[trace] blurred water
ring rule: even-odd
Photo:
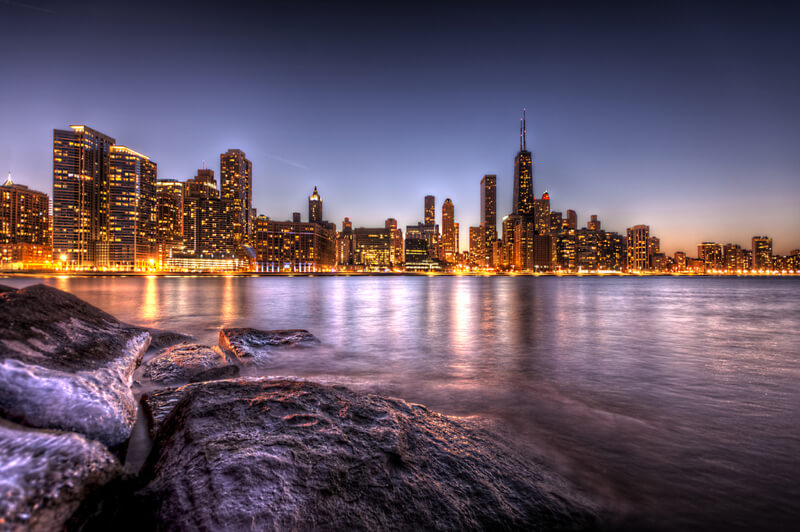
[[[187,332],[214,344],[221,326],[247,326],[265,329],[307,328],[322,340],[321,348],[288,350],[272,374],[311,377],[395,395],[453,415],[482,415],[498,421],[562,473],[623,511],[644,520],[631,522],[670,529],[798,529],[800,522],[800,279],[761,278],[471,277],[161,277],[0,279],[1,284],[20,286],[41,281],[73,293],[130,323]]]

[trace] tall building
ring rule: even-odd
[[[577,221],[577,215],[575,211],[571,209],[569,209],[566,216],[565,221],[566,225],[566,229],[572,229],[577,230],[578,226]]]
[[[256,221],[254,239],[257,270],[265,272],[316,272],[333,270],[336,263],[336,232],[328,226],[314,222],[274,221],[260,215]]]
[[[355,228],[354,233],[355,263],[360,266],[366,271],[381,271],[391,268],[391,235],[390,230],[385,228]]]
[[[754,236],[752,239],[752,270],[758,271],[761,270],[770,270],[772,267],[772,248],[773,244],[772,239],[766,236]]]
[[[496,175],[488,174],[482,178],[480,183],[481,193],[481,219],[481,225],[484,229],[484,242],[489,243],[494,242],[497,238],[497,220],[496,189],[497,179]]]
[[[534,199],[534,212],[533,212],[535,228],[537,234],[549,234],[551,225],[550,208],[550,200],[549,193],[545,192],[541,199]]]
[[[550,216],[550,232],[553,234],[559,234],[562,230],[562,213],[555,211],[551,211]]]
[[[341,267],[346,267],[354,265],[354,244],[352,223],[348,217],[345,217],[342,223],[342,231],[337,234],[336,253],[336,264]]]
[[[454,208],[453,204],[449,197],[443,202],[442,213],[442,260],[447,263],[451,263],[455,262],[455,258],[456,248],[455,243]]]
[[[233,238],[215,180],[213,170],[207,169],[199,169],[195,178],[187,180],[184,190],[184,244],[186,253],[197,258],[221,259],[233,257]]]
[[[156,180],[156,207],[158,228],[157,233],[158,250],[161,260],[168,258],[173,250],[180,251],[183,244],[184,204],[184,184],[174,179]]]
[[[427,195],[424,199],[424,225],[435,225],[435,196],[431,195]]]
[[[724,264],[723,259],[722,246],[715,242],[704,242],[698,246],[698,257],[704,264],[706,270],[708,271],[722,268]]]
[[[515,158],[513,195],[513,214],[528,215],[533,215],[534,194],[533,171],[533,161],[531,152],[527,151],[526,140],[526,118],[524,110],[522,119],[520,123],[520,149]]]
[[[722,260],[726,271],[734,272],[748,269],[749,265],[745,260],[745,255],[741,246],[729,243],[722,246]]]
[[[69,130],[53,130],[53,255],[59,261],[62,255],[72,264],[80,267],[105,266],[108,261],[108,244],[110,149],[115,143],[115,139],[83,125],[72,125]]]
[[[229,228],[235,244],[248,243],[253,229],[252,188],[252,162],[246,158],[245,153],[238,149],[230,149],[220,155],[220,178],[221,200]]]
[[[44,193],[32,190],[26,186],[13,183],[10,173],[8,178],[0,187],[0,262],[47,263],[52,257],[52,248],[50,244],[49,211],[49,197]]]
[[[645,225],[637,225],[627,229],[627,269],[630,271],[645,271],[650,269],[650,258],[651,240],[649,234],[649,226]]]
[[[486,256],[485,233],[483,225],[479,226],[469,226],[469,247],[470,265],[477,267],[486,267]]]
[[[601,230],[601,223],[598,219],[598,217],[596,214],[592,214],[591,216],[590,214],[590,220],[587,225],[588,230],[599,231]]]
[[[148,157],[129,148],[119,145],[112,145],[110,151],[109,208],[108,213],[109,263],[113,265],[133,269],[147,266],[150,260],[155,261],[157,256],[157,202],[156,193],[157,165]]]
[[[399,266],[404,262],[403,241],[403,237],[402,230],[397,227],[397,220],[393,218],[390,218],[385,221],[385,228],[390,231],[390,252],[391,262],[394,267]]]
[[[309,197],[308,202],[309,218],[309,222],[314,223],[322,223],[323,219],[322,203],[322,199],[317,190],[315,185],[313,193]]]

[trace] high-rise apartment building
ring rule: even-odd
[[[158,228],[157,233],[157,238],[159,255],[162,261],[170,256],[173,251],[180,251],[183,244],[184,204],[184,184],[174,179],[156,180],[156,207]]]
[[[513,214],[526,215],[533,215],[534,193],[533,170],[533,160],[531,152],[527,151],[526,140],[526,117],[524,112],[523,117],[520,123],[520,149],[515,158],[513,196]]]
[[[13,183],[10,173],[8,178],[0,187],[0,262],[47,263],[52,257],[52,249],[50,243],[49,212],[49,197],[44,193],[32,190],[26,186]]]
[[[252,188],[252,162],[246,158],[245,153],[238,149],[230,149],[220,155],[220,185],[222,206],[227,219],[229,230],[236,246],[248,242],[253,229]]]
[[[706,271],[720,269],[724,266],[723,257],[723,253],[722,246],[715,242],[704,242],[698,246],[698,257],[703,263]]]
[[[601,223],[598,219],[598,217],[596,214],[592,214],[591,216],[590,214],[590,219],[586,227],[590,230],[596,231],[600,231],[601,229]]]
[[[450,197],[443,202],[442,213],[442,260],[447,263],[451,263],[455,262],[456,247],[455,244],[454,207]]]
[[[353,265],[354,261],[354,249],[353,230],[352,223],[348,217],[345,217],[342,223],[342,231],[337,234],[336,251],[336,264],[340,267],[346,268]]]
[[[397,220],[393,218],[390,218],[385,221],[385,227],[390,233],[390,254],[392,266],[396,267],[401,265],[404,261],[403,240],[402,230],[397,227]]]
[[[497,238],[497,216],[496,193],[497,179],[496,175],[488,174],[482,178],[480,183],[481,199],[481,205],[480,222],[485,231],[484,242],[493,243]]]
[[[765,236],[754,236],[752,239],[752,270],[758,271],[761,270],[770,270],[772,267],[772,249],[773,243],[772,238]]]
[[[322,223],[323,219],[323,204],[322,199],[317,190],[316,185],[313,192],[308,199],[309,222],[314,223]]]
[[[627,269],[630,271],[645,271],[650,269],[650,257],[651,241],[649,233],[649,226],[645,225],[637,225],[627,229]]]
[[[535,230],[537,234],[549,234],[551,225],[550,208],[550,199],[549,195],[546,191],[540,199],[534,199],[534,210],[533,214],[534,220]]]
[[[392,263],[391,246],[391,235],[390,230],[385,228],[355,228],[354,233],[355,263],[359,265],[366,271],[381,271],[391,268]]]
[[[267,272],[314,272],[329,271],[336,266],[336,231],[324,225],[315,222],[275,221],[260,215],[256,220],[254,237],[257,270]]]
[[[435,196],[431,195],[427,195],[424,199],[424,225],[435,225]]]
[[[230,231],[227,216],[217,188],[213,170],[207,169],[199,169],[195,178],[187,180],[184,189],[184,244],[186,253],[197,258],[209,258],[216,259],[229,258],[233,256],[233,236]]]
[[[112,145],[110,149],[109,199],[108,220],[109,264],[131,269],[145,267],[151,259],[155,262],[157,255],[157,202],[156,193],[157,165],[148,157],[129,148],[119,145]]]
[[[567,212],[565,220],[566,225],[566,229],[570,229],[577,230],[578,228],[577,219],[577,215],[575,211],[570,208]]]
[[[108,263],[109,239],[108,229],[109,207],[110,148],[115,144],[115,139],[83,125],[72,125],[69,130],[53,130],[53,254],[58,261],[63,254],[69,263],[79,267],[104,266]]]

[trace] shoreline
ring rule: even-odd
[[[800,277],[800,273],[720,273],[647,272],[636,273],[620,272],[490,272],[326,272],[251,272],[247,271],[235,272],[170,272],[160,271],[156,272],[84,271],[79,272],[44,270],[0,270],[0,277],[41,278],[96,277],[296,277],[364,277],[368,276],[385,277],[438,277],[442,276],[449,277],[698,277],[707,278],[711,277],[722,278],[791,278]]]

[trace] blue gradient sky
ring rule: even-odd
[[[800,37],[800,8],[767,3],[582,4],[573,2],[528,4],[468,2],[382,4],[281,2],[264,5],[235,1],[181,6],[0,0],[0,170],[10,169],[16,181],[52,193],[52,129],[84,123],[155,159],[161,178],[189,179],[203,162],[218,171],[220,153],[231,147],[243,148],[254,163],[254,203],[259,213],[285,220],[297,209],[307,215],[306,199],[316,184],[323,196],[325,217],[338,224],[348,215],[356,226],[382,225],[385,218],[394,216],[402,226],[421,220],[424,194],[437,195],[437,218],[446,196],[453,200],[464,247],[469,226],[479,223],[479,180],[485,172],[498,174],[498,218],[511,210],[513,159],[518,146],[518,120],[522,106],[528,109],[529,146],[535,153],[537,195],[549,189],[554,210],[576,209],[581,225],[595,212],[606,229],[619,230],[647,222],[668,253],[681,249],[695,255],[697,242],[709,240],[747,244],[756,233],[773,236],[777,253],[800,247]]]

